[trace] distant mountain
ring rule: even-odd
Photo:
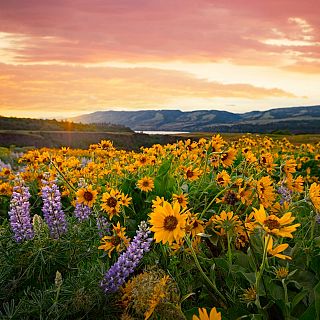
[[[154,130],[169,131],[186,131],[193,132],[197,131],[216,132],[246,132],[259,133],[264,132],[269,133],[273,132],[302,133],[320,133],[320,106],[295,107],[272,109],[265,111],[256,111],[239,114],[225,111],[211,110],[203,110],[188,112],[183,112],[179,110],[155,110],[133,111],[101,111],[76,117],[70,120],[83,123],[111,123],[125,126],[137,131],[150,131]]]

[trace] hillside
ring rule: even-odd
[[[4,117],[0,116],[0,130],[12,130],[49,131],[60,131],[93,132],[132,132],[132,130],[120,124],[111,124],[103,121],[103,123],[99,122],[87,124],[75,123],[76,122],[66,121],[48,120],[40,119],[22,118],[8,117]]]
[[[267,133],[281,131],[292,133],[320,133],[320,106],[295,107],[272,109],[265,111],[258,111],[248,112],[241,114],[215,110],[203,110],[188,112],[183,112],[179,110],[156,110],[134,111],[101,111],[72,118],[73,121],[84,123],[105,122],[112,123],[129,127],[133,130],[140,131],[158,130],[169,131],[185,131],[194,132],[198,131],[217,132],[238,132]]]

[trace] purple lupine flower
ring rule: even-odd
[[[50,234],[53,238],[58,238],[67,231],[67,224],[66,217],[62,209],[61,200],[61,195],[57,184],[53,181],[48,182],[44,180],[41,181],[44,185],[41,190],[42,197],[43,203],[42,211],[44,215],[45,220],[49,228]]]
[[[109,220],[105,217],[104,216],[100,216],[96,218],[96,224],[98,229],[99,237],[101,238],[105,236],[110,234],[110,224]]]
[[[74,212],[75,215],[80,222],[82,222],[88,219],[92,212],[91,208],[88,206],[81,203],[76,202],[76,204]]]
[[[3,162],[0,158],[0,171],[5,168],[6,169],[10,169],[11,170],[12,169],[10,164]]]
[[[100,284],[104,292],[107,294],[116,292],[125,282],[129,275],[134,272],[134,270],[137,266],[142,258],[144,254],[150,250],[150,246],[153,239],[149,237],[150,232],[146,222],[142,221],[139,226],[139,230],[138,230],[136,235],[125,252],[121,254],[119,258],[115,264],[108,270]]]
[[[13,192],[10,204],[10,209],[8,213],[10,218],[10,223],[12,230],[14,233],[14,238],[16,242],[21,242],[24,240],[31,240],[34,236],[34,232],[33,227],[31,222],[30,211],[30,205],[29,201],[30,195],[28,187],[22,185],[18,185],[13,187]]]
[[[287,188],[286,187],[282,185],[283,186],[280,186],[277,190],[277,191],[281,196],[282,197],[279,202],[280,202],[281,206],[284,202],[290,203],[292,199],[291,197],[292,195],[292,191]]]
[[[315,218],[317,224],[320,224],[320,214],[317,214]]]

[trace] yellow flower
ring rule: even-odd
[[[120,211],[121,197],[119,191],[112,189],[108,192],[103,193],[101,201],[102,201],[101,206],[102,209],[109,214],[110,221],[112,219],[114,215],[118,215]]]
[[[271,153],[266,152],[262,154],[260,158],[260,164],[264,167],[266,168],[268,173],[272,172],[273,170],[276,165],[274,163],[273,157]]]
[[[297,165],[295,160],[294,159],[290,159],[286,161],[284,165],[283,170],[286,174],[286,175],[296,172],[296,167]]]
[[[162,206],[163,205],[165,201],[164,197],[162,197],[156,196],[156,199],[152,200],[152,207],[154,208],[158,206]]]
[[[222,199],[217,198],[216,201],[216,203],[225,203],[225,204],[234,206],[239,200],[238,194],[237,194],[232,190],[227,190],[224,195]]]
[[[192,320],[221,320],[221,314],[219,311],[218,313],[215,307],[213,308],[212,308],[209,315],[208,314],[207,310],[204,308],[200,308],[198,309],[199,315],[199,317],[195,315],[193,315]]]
[[[131,202],[132,198],[127,195],[124,195],[122,192],[120,195],[120,201],[121,205],[128,207]]]
[[[111,254],[114,249],[118,252],[120,252],[126,248],[129,244],[129,240],[125,235],[125,227],[121,227],[119,221],[116,226],[114,224],[113,229],[113,235],[111,236],[104,236],[101,240],[101,244],[98,248],[98,249],[102,249],[107,252],[109,257],[111,257]]]
[[[241,225],[241,221],[239,219],[238,215],[234,215],[233,211],[229,212],[222,211],[220,215],[216,215],[211,218],[210,221],[214,224],[214,228],[220,230],[215,232],[219,235],[223,235],[230,230],[233,230]]]
[[[257,160],[257,159],[253,152],[251,151],[247,151],[249,152],[245,153],[245,158],[248,163],[252,164],[256,164]]]
[[[173,241],[178,241],[185,236],[185,230],[187,215],[180,212],[180,205],[177,201],[172,205],[165,200],[162,206],[156,206],[153,211],[150,215],[150,224],[153,226],[149,229],[154,232],[154,237],[157,243],[160,242],[164,244],[168,242],[171,245]]]
[[[178,202],[183,208],[186,208],[188,203],[188,195],[184,194],[176,195],[178,194],[173,194],[172,199],[173,197],[173,200]]]
[[[136,165],[140,166],[144,166],[149,164],[150,162],[150,161],[146,155],[142,154],[143,155],[138,155],[136,156],[137,160],[136,161]]]
[[[248,287],[250,288],[245,289],[242,295],[241,296],[241,301],[246,303],[250,303],[255,301],[257,297],[256,287]]]
[[[275,274],[278,279],[284,279],[288,276],[289,272],[288,268],[284,267],[279,267],[279,268],[275,270]]]
[[[144,313],[145,319],[145,320],[149,319],[153,312],[156,307],[166,295],[166,291],[165,288],[169,279],[169,277],[170,276],[166,275],[162,278],[161,278],[159,282],[154,287],[152,295],[149,301],[149,305],[148,310]]]
[[[300,193],[304,191],[304,186],[303,188],[304,181],[303,177],[300,175],[295,179],[294,180],[291,174],[288,174],[286,183],[289,190]]]
[[[244,228],[240,227],[241,228],[237,228],[237,235],[235,241],[235,245],[238,250],[239,250],[246,247],[249,243],[248,232],[245,232]]]
[[[267,216],[263,206],[261,204],[259,210],[253,207],[254,213],[254,217],[259,226],[267,233],[272,235],[276,235],[276,236],[293,238],[292,234],[301,224],[288,225],[296,219],[291,216],[291,212],[287,212],[280,218],[275,215],[271,215]]]
[[[197,180],[202,173],[202,172],[203,171],[198,168],[193,169],[190,165],[189,167],[185,168],[185,178],[192,181]]]
[[[209,158],[210,164],[211,166],[215,168],[218,168],[219,166],[220,159],[218,155],[219,154],[214,154]]]
[[[222,137],[218,134],[218,135],[212,137],[208,147],[209,149],[211,146],[211,152],[220,152],[222,147],[225,143],[225,142]]]
[[[240,187],[239,185],[239,189],[237,195],[239,199],[240,199],[243,204],[251,204],[252,202],[252,197],[253,189],[252,189],[250,184],[248,184],[243,187]]]
[[[237,150],[233,148],[229,148],[225,154],[224,152],[221,156],[221,160],[223,167],[228,167],[232,165],[235,159],[237,154]]]
[[[310,186],[309,192],[310,198],[314,206],[317,210],[320,210],[320,184],[314,183]]]
[[[5,195],[10,196],[12,194],[13,188],[8,182],[3,182],[5,183],[0,183],[0,195]]]
[[[197,220],[197,215],[193,214],[189,214],[187,221],[186,231],[189,232],[191,232],[191,236],[194,237],[198,234],[200,233],[204,233],[204,223],[202,220],[198,219]]]
[[[109,151],[114,150],[113,143],[112,141],[108,140],[101,140],[101,141],[98,145],[99,148],[103,150],[107,150]]]
[[[90,207],[92,207],[94,203],[96,200],[98,192],[97,191],[92,189],[92,185],[90,185],[88,186],[80,189],[76,192],[77,200],[78,203],[81,203]]]
[[[224,170],[223,171],[217,174],[216,180],[219,185],[226,187],[231,181],[229,174]]]
[[[265,241],[267,244],[267,251],[268,255],[277,257],[281,259],[287,259],[291,260],[292,258],[289,256],[280,253],[287,249],[289,245],[287,244],[283,244],[276,246],[278,247],[273,248],[273,239],[271,236],[267,236],[266,238],[265,236]]]
[[[261,203],[264,207],[268,207],[271,206],[276,197],[275,192],[274,194],[274,189],[272,185],[272,181],[270,177],[268,176],[264,177],[261,178],[261,179],[257,181],[257,186],[258,196]]]
[[[151,177],[147,177],[149,176],[145,177],[141,178],[143,179],[138,180],[137,185],[138,188],[143,191],[146,192],[152,191],[154,187],[154,182]]]

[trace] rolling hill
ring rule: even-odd
[[[125,126],[137,131],[150,131],[154,130],[171,131],[183,131],[194,132],[198,131],[213,132],[236,132],[269,133],[273,132],[300,133],[320,133],[320,105],[314,106],[293,107],[273,109],[265,111],[254,111],[241,114],[215,110],[203,110],[187,112],[183,112],[179,110],[155,110],[133,111],[101,111],[83,115],[70,119],[75,122],[88,123],[111,123]]]

